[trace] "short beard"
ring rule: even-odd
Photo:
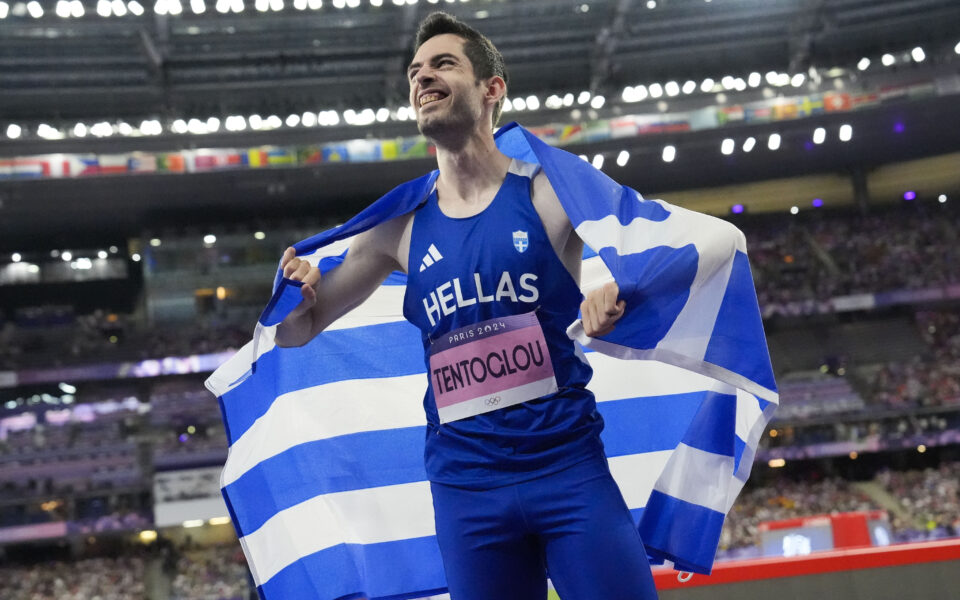
[[[428,118],[425,123],[418,118],[417,123],[418,129],[422,135],[439,145],[450,148],[466,142],[468,132],[476,126],[476,119],[463,97],[459,95],[448,109],[447,114],[441,118]]]

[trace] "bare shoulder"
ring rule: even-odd
[[[351,246],[351,253],[359,254],[378,261],[385,260],[390,262],[392,269],[398,269],[406,272],[408,260],[410,238],[414,213],[412,212],[394,218],[379,224],[370,229],[356,236]]]
[[[546,175],[541,169],[532,180],[531,200],[554,247],[559,249],[564,246],[572,227],[555,191]]]

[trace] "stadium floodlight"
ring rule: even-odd
[[[66,2],[68,6],[70,16],[75,18],[79,18],[84,17],[85,11],[83,4],[81,0],[69,0]]]
[[[700,88],[702,92],[707,93],[711,92],[715,85],[715,81],[711,78],[705,78],[701,84]]]
[[[130,124],[125,122],[122,122],[118,124],[117,130],[121,135],[125,136],[129,136],[134,133],[134,129]]]
[[[221,123],[220,119],[216,117],[209,117],[206,121],[206,125],[208,132],[216,132],[219,130]]]
[[[203,14],[206,10],[206,6],[204,0],[190,0],[190,5],[191,9],[194,14]]]
[[[381,7],[383,2],[382,0],[370,0],[370,2],[371,6],[376,7]]]
[[[347,0],[347,6],[350,8],[358,8],[360,4],[360,0]]]
[[[389,109],[383,107],[378,109],[375,117],[378,122],[385,122],[389,119],[390,115]]]
[[[5,2],[0,2],[0,19],[6,18],[8,16],[9,12],[9,5]]]
[[[752,72],[748,77],[747,83],[751,87],[757,87],[761,85],[763,78],[759,72]]]
[[[778,150],[781,145],[781,137],[779,133],[774,133],[769,136],[768,141],[768,148],[773,151]]]
[[[19,138],[22,132],[22,128],[16,124],[10,124],[7,128],[6,133],[7,137],[11,139],[15,139]]]
[[[588,91],[585,90],[580,92],[577,98],[577,103],[581,105],[587,104],[590,101],[592,94]]]
[[[538,97],[534,95],[529,95],[526,99],[527,110],[539,110],[540,104]]]
[[[107,17],[111,16],[112,12],[112,5],[110,0],[98,0],[97,4],[96,9],[97,14],[102,17]]]
[[[526,103],[525,99],[521,98],[516,98],[512,100],[513,109],[517,111],[522,111],[526,109]]]
[[[632,103],[637,101],[636,98],[637,97],[636,90],[633,86],[627,86],[623,89],[621,97],[624,102]]]
[[[85,124],[81,123],[77,123],[73,129],[73,135],[76,137],[82,137],[86,136],[87,132],[87,128]]]
[[[276,129],[282,126],[283,122],[277,115],[269,115],[264,121],[265,128],[270,129]],[[374,121],[372,117],[373,115],[372,110],[367,109],[365,110],[370,110],[371,116],[370,122]]]
[[[21,262],[22,258],[21,254],[14,252],[11,256],[11,261],[15,263]]]
[[[960,55],[960,42],[959,42],[955,45],[954,50],[954,52],[959,55]]]
[[[727,138],[723,140],[721,146],[721,150],[722,154],[727,155],[731,155],[735,148],[735,141],[731,138]]]
[[[887,53],[882,56],[881,62],[885,66],[892,66],[895,62],[895,57],[891,54]]]
[[[346,1],[344,0],[333,0],[332,5],[335,7],[333,8],[342,9],[346,7]],[[395,4],[399,5],[403,5],[403,0],[400,0],[399,4],[397,4],[396,0],[395,0]]]
[[[651,10],[656,8],[657,4],[656,0],[648,0],[646,4],[646,7]]]
[[[799,213],[799,209],[798,206],[792,206],[790,209],[790,213],[793,215],[795,215]]]
[[[133,15],[139,16],[143,15],[145,11],[143,6],[136,0],[133,0],[127,4],[128,8]]]
[[[674,97],[680,94],[680,89],[679,84],[675,81],[669,81],[664,84],[664,90],[668,97]]]
[[[311,112],[307,111],[309,112],[304,112],[301,116],[301,124],[305,127],[314,127],[317,123],[317,117],[316,113]]]
[[[564,107],[568,107],[572,106],[575,101],[573,93],[566,93],[563,98],[562,101]]]
[[[188,132],[198,135],[209,133],[205,123],[196,118],[191,118],[187,124],[187,128]]]
[[[114,15],[121,17],[126,15],[128,11],[127,7],[122,0],[112,0],[111,5],[112,10]]]
[[[687,95],[692,94],[697,88],[697,84],[694,80],[689,80],[684,83],[682,88],[682,92]]]
[[[624,167],[628,162],[630,157],[630,153],[626,150],[622,150],[618,155],[616,160],[616,164],[620,167]]]
[[[98,258],[101,259],[105,259],[109,256],[108,255],[107,251],[103,250],[99,250],[97,254]]]
[[[182,5],[180,0],[169,0],[168,4],[169,6],[169,13],[172,15],[180,15],[182,12]]]
[[[823,127],[819,127],[814,131],[813,138],[813,142],[818,145],[823,143],[826,138],[826,131]]]
[[[589,160],[587,156],[583,154],[581,154],[580,153],[579,158],[586,162],[589,162]]]
[[[791,76],[786,73],[778,73],[778,79],[777,84],[779,87],[783,87],[791,83]]]
[[[249,125],[251,129],[258,130],[262,127],[263,123],[262,117],[258,114],[254,114],[249,116],[246,120]]]
[[[669,145],[664,147],[662,154],[662,160],[665,162],[671,162],[675,159],[676,155],[676,149],[673,145]]]
[[[770,71],[765,74],[765,79],[769,85],[777,85],[779,74],[775,71]]]
[[[722,87],[726,90],[730,90],[734,89],[735,85],[735,81],[736,81],[734,77],[730,75],[722,76],[721,83]]]
[[[735,78],[734,86],[737,91],[745,91],[747,88],[747,82],[742,78]]]
[[[861,71],[865,71],[870,66],[871,62],[869,58],[863,57],[858,63],[857,68]]]
[[[255,239],[259,240],[263,240],[266,236],[264,232],[262,231],[257,231],[253,234]]]
[[[231,0],[230,5],[231,10],[235,13],[239,14],[245,11],[245,5],[243,0]]]
[[[920,47],[915,47],[911,52],[911,56],[915,62],[923,62],[926,58],[924,50]]]
[[[90,127],[90,133],[96,137],[109,137],[113,133],[111,125],[107,122],[98,122]]]
[[[604,162],[604,156],[601,154],[596,154],[593,158],[591,164],[597,169],[602,169]]]
[[[138,253],[133,253],[131,256],[131,260],[134,262],[140,262],[141,260],[141,255]]]
[[[841,141],[846,142],[850,141],[852,138],[852,126],[848,124],[843,124],[840,128],[839,133],[839,137]]]
[[[72,259],[72,253],[68,251],[63,251],[60,256],[62,260],[66,262],[70,262]]]
[[[208,245],[212,245],[215,244],[217,239],[215,235],[211,234],[208,234],[204,236],[203,240],[204,244]]]
[[[947,195],[941,193],[938,197],[938,202],[942,204],[946,203],[948,199]]]
[[[31,0],[27,5],[27,10],[30,15],[34,18],[41,18],[44,13],[43,9],[39,2],[35,0]]]
[[[168,5],[167,0],[157,0],[154,5],[153,9],[155,14],[162,15],[166,15],[168,12]]]
[[[305,0],[294,0],[293,5],[296,10],[300,10],[301,11],[306,10],[307,6],[307,1]]]
[[[805,82],[806,76],[802,73],[797,73],[791,78],[790,82],[793,87],[799,87]]]
[[[274,12],[278,12],[283,10],[284,4],[283,0],[269,0],[270,7]]]
[[[744,142],[742,148],[743,152],[747,153],[751,152],[754,147],[756,143],[756,139],[753,137],[748,137]]]
[[[62,132],[45,123],[41,123],[37,129],[37,135],[42,138],[48,140],[63,139],[64,136]]]
[[[55,12],[59,17],[64,18],[69,18],[71,14],[70,3],[66,0],[58,0],[56,4]]]
[[[215,4],[215,8],[219,13],[224,14],[230,12],[230,0],[217,0],[217,3]],[[265,7],[261,9],[260,6],[261,2],[258,0],[257,5],[257,9],[265,12],[268,8],[268,2],[263,3]]]
[[[592,98],[590,102],[590,106],[595,109],[600,109],[605,103],[605,97],[602,95],[597,95]]]
[[[323,0],[308,0],[308,8],[312,10],[317,10],[323,7]],[[379,6],[378,4],[374,6]]]
[[[558,109],[562,107],[562,99],[558,95],[554,94],[546,99],[544,104],[547,109]]]
[[[653,83],[648,86],[648,90],[651,97],[655,99],[662,97],[663,93],[663,87],[658,83]]]
[[[171,128],[174,133],[181,134],[187,133],[188,129],[187,123],[182,119],[177,119],[172,123]]]

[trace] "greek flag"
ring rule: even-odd
[[[617,281],[627,309],[613,332],[599,339],[586,338],[579,320],[567,332],[582,345],[595,373],[591,384],[606,424],[603,439],[612,471],[633,513],[650,556],[687,572],[710,573],[724,518],[749,474],[757,444],[778,400],[742,234],[729,223],[655,200],[646,200],[575,156],[550,147],[514,123],[497,132],[497,146],[512,157],[542,165],[577,233],[587,243],[583,287],[595,287],[611,277]],[[405,600],[443,592],[446,586],[434,528],[432,502],[423,464],[425,425],[422,400],[427,383],[419,333],[401,314],[406,276],[393,273],[369,299],[300,349],[274,346],[275,327],[300,300],[299,284],[277,275],[274,296],[261,316],[252,341],[210,376],[206,386],[218,397],[231,444],[221,480],[222,491],[262,599],[275,600],[360,598]],[[295,245],[297,251],[325,271],[336,267],[353,236],[391,218],[412,211],[427,197],[437,176],[435,172],[396,188],[345,224]]]

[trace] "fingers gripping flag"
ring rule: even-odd
[[[689,572],[710,573],[724,517],[748,477],[757,443],[778,401],[742,234],[726,222],[642,197],[619,185],[577,157],[548,146],[513,123],[498,131],[497,144],[506,155],[541,164],[574,228],[588,246],[583,278],[587,287],[612,277],[618,284],[627,309],[612,333],[597,339],[586,337],[578,320],[567,333],[582,344],[595,373],[591,385],[606,423],[603,439],[611,468],[651,555]],[[276,325],[300,300],[299,285],[278,275],[274,295],[258,322],[253,339],[208,379],[207,386],[219,399],[231,447],[221,478],[222,491],[262,599],[416,598],[443,591],[446,586],[435,536],[431,497],[423,463],[425,370],[419,333],[401,314],[406,277],[395,272],[369,299],[302,348],[279,348],[273,343]],[[417,207],[432,189],[436,172],[396,188],[346,224],[295,245],[299,254],[326,271],[336,267],[352,236]]]

